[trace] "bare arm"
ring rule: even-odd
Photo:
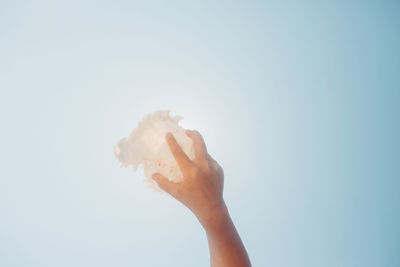
[[[188,207],[196,216],[202,225],[206,232],[210,251],[210,261],[212,267],[246,267],[251,266],[246,250],[232,221],[223,198],[223,190],[224,176],[222,168],[219,165],[208,153],[202,136],[196,131],[187,130],[186,133],[193,141],[195,150],[195,158],[193,161],[188,158],[174,138],[169,132],[166,136],[166,140],[173,155],[184,177],[183,181],[179,183],[170,182],[167,178],[158,173],[154,174],[153,177],[161,188]]]

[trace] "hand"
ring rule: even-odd
[[[251,266],[246,250],[232,221],[223,199],[223,190],[224,176],[222,168],[219,165],[207,152],[206,146],[202,137],[197,131],[193,131],[187,130],[186,133],[193,141],[195,156],[194,160],[190,160],[181,148],[171,133],[166,134],[166,141],[184,177],[183,181],[177,183],[169,181],[167,178],[158,173],[153,174],[153,178],[163,190],[167,192],[192,210],[199,220],[206,232],[210,251],[210,263],[212,267],[246,267]]]
[[[224,177],[223,170],[220,166],[207,152],[206,146],[200,133],[196,131],[186,130],[186,135],[192,139],[195,152],[195,157],[193,161],[189,159],[171,133],[166,133],[166,141],[184,177],[183,181],[178,183],[169,181],[166,177],[158,173],[153,174],[153,179],[158,183],[159,187],[187,206],[199,219],[201,223],[205,222],[211,218],[215,212],[218,212],[226,206],[223,200],[223,189]]]

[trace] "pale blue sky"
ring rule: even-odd
[[[211,152],[225,170],[225,198],[254,266],[353,266],[379,266],[394,267],[400,265],[400,159],[399,155],[400,45],[400,5],[398,1],[282,1],[278,3],[262,1],[8,1],[0,0],[0,162],[0,266],[207,266],[209,257],[205,234],[192,214],[170,197],[151,192],[143,182],[143,173],[119,168],[112,149],[119,138],[128,135],[141,117],[158,109],[167,109],[184,116],[183,126],[201,131]]]

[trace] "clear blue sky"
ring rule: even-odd
[[[277,2],[259,1],[1,1],[0,8],[0,266],[66,266],[208,266],[208,251],[205,234],[193,215],[188,210],[168,196],[154,193],[143,184],[143,173],[119,168],[112,147],[122,137],[128,135],[141,117],[158,109],[168,109],[185,117],[183,127],[198,129],[204,136],[210,152],[223,166],[225,173],[225,198],[254,266],[343,267],[400,266],[400,125],[400,5],[398,1],[282,1]]]

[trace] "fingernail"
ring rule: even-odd
[[[153,174],[152,177],[153,179],[157,179],[158,177],[158,175],[157,174]]]
[[[166,135],[167,140],[168,139],[172,139],[172,135],[169,131]]]

